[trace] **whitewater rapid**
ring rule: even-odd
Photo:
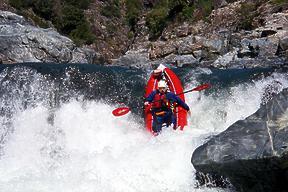
[[[0,191],[7,192],[130,192],[203,192],[227,191],[230,189],[223,189],[203,187],[196,188],[195,171],[191,162],[192,152],[210,136],[219,133],[239,119],[243,119],[253,113],[259,108],[262,101],[264,88],[276,80],[281,82],[281,89],[288,87],[287,75],[275,73],[273,75],[254,81],[236,85],[227,89],[217,90],[218,94],[207,94],[195,92],[186,95],[187,101],[192,110],[192,116],[188,121],[189,125],[182,131],[169,128],[163,130],[162,134],[156,137],[149,134],[137,120],[138,116],[130,114],[120,117],[114,117],[111,112],[117,105],[108,104],[104,101],[97,101],[73,99],[61,104],[58,108],[52,110],[42,102],[37,102],[30,107],[17,109],[10,118],[11,127],[13,128],[1,143],[0,170]],[[186,90],[200,85],[195,79],[191,79],[185,86]],[[40,82],[29,85],[31,89],[36,89]],[[2,124],[3,126],[5,117],[1,117]],[[14,101],[16,106],[19,98]]]

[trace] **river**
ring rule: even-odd
[[[81,64],[66,65],[52,64],[38,64],[28,63],[19,65],[0,65],[0,108],[0,191],[7,192],[135,192],[203,192],[229,191],[233,189],[210,188],[206,186],[196,187],[195,170],[191,162],[191,157],[195,148],[202,144],[211,136],[221,132],[238,120],[243,119],[255,112],[265,100],[269,99],[266,93],[269,88],[279,91],[284,88],[288,87],[287,73],[277,72],[271,68],[243,69],[233,69],[183,68],[173,69],[183,83],[186,90],[208,82],[213,86],[206,91],[186,93],[186,101],[192,111],[192,116],[188,120],[188,125],[183,131],[167,128],[157,137],[153,136],[144,129],[142,114],[142,104],[145,85],[152,69],[139,69],[130,67],[108,66]],[[121,117],[114,117],[111,113],[113,109],[123,105],[134,107],[131,113]]]

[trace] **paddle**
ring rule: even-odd
[[[128,113],[128,112],[132,109],[128,107],[120,107],[112,111],[112,114],[115,116],[122,116]],[[200,91],[208,88],[212,85],[208,84],[204,84],[199,86],[198,86],[192,89],[182,92],[178,94],[176,94],[177,96],[183,94],[185,94],[189,92],[196,91]],[[154,101],[152,102],[156,102],[158,101]]]

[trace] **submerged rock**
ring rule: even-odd
[[[44,62],[67,63],[77,62],[80,63],[92,63],[96,54],[93,50],[87,49],[79,48],[74,44],[72,40],[66,37],[61,35],[53,29],[44,29],[36,27],[32,25],[27,21],[23,17],[13,13],[4,11],[0,11],[0,58],[3,63],[28,62]]]
[[[287,191],[288,171],[288,89],[285,89],[271,100],[263,104],[258,111],[244,120],[240,120],[235,123],[226,130],[218,135],[213,137],[206,143],[195,150],[191,160],[196,170],[205,173],[223,176],[229,179],[229,180],[238,191],[248,192],[261,191]],[[272,90],[271,88],[266,91]],[[279,91],[279,87],[276,89]]]

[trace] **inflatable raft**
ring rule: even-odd
[[[183,92],[183,88],[181,82],[174,72],[172,70],[161,64],[157,69],[152,72],[150,77],[147,83],[145,91],[145,98],[147,98],[149,94],[157,88],[159,80],[164,79],[166,80],[168,86],[170,91],[176,94],[176,95]],[[187,125],[187,111],[180,106],[176,106],[174,112],[176,117],[176,121],[177,123],[176,128],[180,128],[182,130],[185,128],[183,127]],[[150,110],[151,106],[144,106],[144,111],[145,125],[147,130],[153,133],[152,126],[153,121],[153,117]],[[185,103],[185,98],[184,94],[180,94],[179,96]]]

